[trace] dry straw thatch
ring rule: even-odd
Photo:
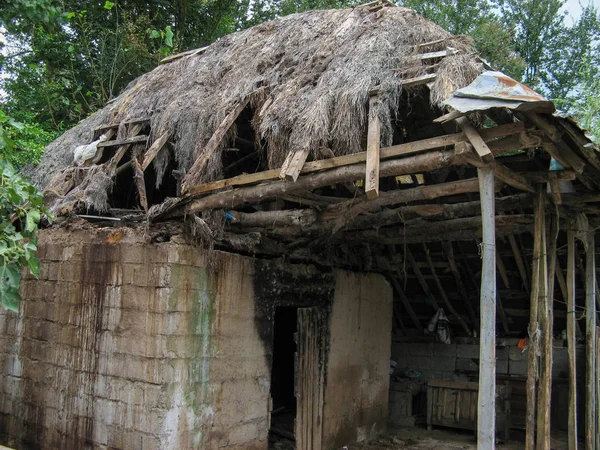
[[[254,114],[252,123],[257,139],[267,144],[268,165],[272,168],[280,167],[290,150],[308,148],[315,151],[322,146],[328,146],[337,155],[360,152],[366,127],[370,90],[379,85],[378,113],[382,122],[383,143],[391,141],[393,117],[406,105],[401,104],[403,79],[426,74],[426,65],[414,55],[419,51],[438,51],[450,46],[460,51],[445,58],[436,69],[437,77],[431,88],[430,101],[438,106],[455,89],[468,85],[483,69],[467,40],[452,35],[409,9],[398,7],[375,8],[365,6],[352,9],[315,11],[291,15],[224,37],[200,53],[184,57],[162,65],[133,81],[119,97],[50,144],[41,163],[30,175],[37,185],[44,186],[54,174],[72,164],[74,147],[91,141],[94,127],[146,116],[151,116],[150,143],[167,131],[171,131],[171,147],[180,171],[187,172],[227,113],[240,101],[250,96]],[[216,179],[222,176],[220,151],[215,151],[202,176],[203,181]],[[155,162],[158,180],[163,176],[168,156],[163,150]],[[90,192],[83,194],[84,201],[100,209],[106,207]],[[87,185],[105,189],[111,184],[104,179]],[[418,44],[439,41],[420,50]],[[229,136],[236,132],[233,126]]]

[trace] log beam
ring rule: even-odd
[[[575,295],[576,291],[575,278],[575,231],[570,229],[567,233],[568,248],[567,249],[567,289],[568,289],[566,318],[567,324],[567,341],[569,365],[569,395],[568,418],[568,450],[577,450],[578,442],[577,433],[577,383],[576,360],[576,334]]]

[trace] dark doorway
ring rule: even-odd
[[[270,439],[270,448],[287,449],[294,449],[294,422],[296,414],[295,379],[295,362],[297,347],[296,341],[297,325],[297,308],[291,307],[276,307],[274,322],[272,370],[271,377],[271,391],[272,405]]]

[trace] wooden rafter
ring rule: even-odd
[[[479,323],[477,319],[471,303],[469,295],[464,285],[456,262],[452,245],[450,241],[444,241],[442,244],[445,255],[450,265],[451,271],[455,279],[456,285],[468,313],[475,328],[477,328]]]
[[[369,117],[367,140],[367,146],[365,186],[365,192],[368,198],[375,198],[379,196],[380,154],[381,126],[381,122],[378,115],[376,115],[376,110],[375,106],[378,101],[378,96],[372,96],[370,100]]]
[[[226,134],[240,114],[250,101],[252,95],[248,95],[244,99],[237,102],[216,129],[208,142],[198,155],[194,163],[182,181],[182,192],[187,192],[189,188],[195,184],[200,174],[202,173],[208,162],[221,143]]]
[[[452,305],[438,276],[430,254],[429,249],[424,242],[423,247],[429,268],[431,272],[440,295],[442,298],[450,314],[455,317],[467,335],[471,335],[471,330],[463,319],[461,315],[456,311]]]

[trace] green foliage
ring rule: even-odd
[[[10,127],[18,129],[23,126],[8,117],[0,110],[2,125],[0,132],[0,305],[17,312],[20,300],[19,289],[22,267],[27,268],[33,276],[39,277],[39,260],[34,256],[37,249],[36,233],[41,217],[48,213],[43,205],[42,196],[35,188],[19,175],[13,166],[4,155],[13,151],[16,144],[9,134]]]
[[[47,132],[38,125],[30,121],[18,122],[0,110],[0,156],[11,163],[14,167],[20,167],[28,163],[37,164],[43,153],[44,147],[56,137],[58,133]]]

